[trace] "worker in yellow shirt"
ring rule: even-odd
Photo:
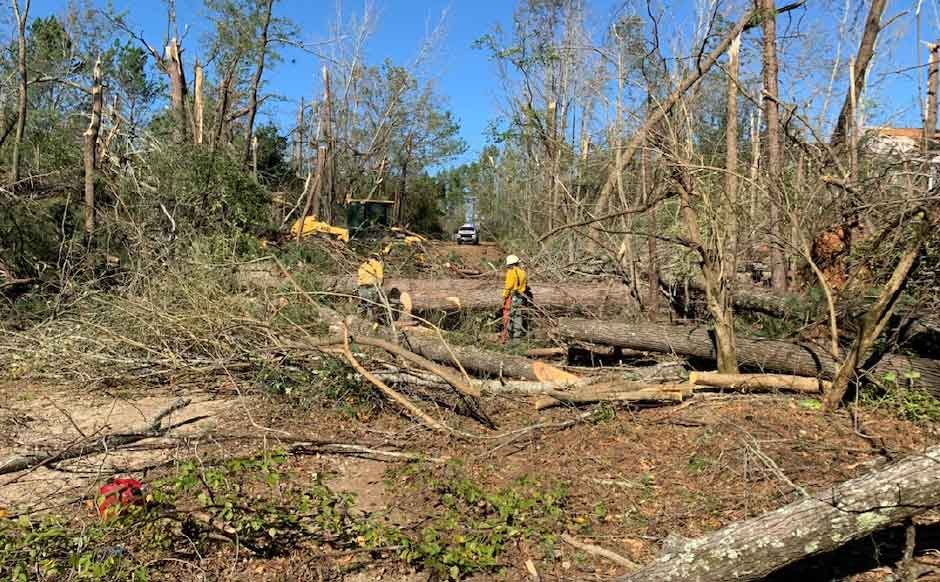
[[[515,255],[508,255],[505,262],[507,269],[503,294],[504,305],[503,316],[504,327],[503,332],[503,340],[523,337],[526,333],[523,309],[528,300],[529,290],[525,271],[520,266],[520,259]]]
[[[378,317],[381,312],[381,294],[380,290],[384,282],[384,264],[382,255],[378,253],[372,253],[368,259],[359,268],[357,274],[357,294],[360,300],[360,309],[371,321],[378,321]]]

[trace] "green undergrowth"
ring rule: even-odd
[[[878,411],[886,412],[898,418],[917,423],[936,422],[940,421],[940,401],[931,393],[916,385],[921,376],[916,372],[908,372],[899,378],[894,372],[889,372],[879,379],[880,386],[870,384],[863,387],[859,395],[859,401],[862,405]]]
[[[116,516],[106,521],[82,516],[50,515],[35,519],[24,516],[17,519],[0,521],[0,579],[16,581],[37,580],[149,580],[151,565],[170,559],[193,559],[225,543],[236,544],[256,556],[267,557],[283,555],[307,540],[318,540],[336,548],[358,548],[357,538],[363,526],[350,517],[351,496],[333,493],[317,476],[302,487],[294,485],[282,466],[286,458],[283,454],[269,454],[257,459],[235,459],[218,466],[206,466],[192,462],[181,464],[173,476],[148,484],[143,503],[126,507]]]
[[[424,464],[410,464],[401,472],[428,500],[423,508],[434,512],[414,527],[392,527],[379,516],[356,511],[354,495],[333,492],[321,474],[301,478],[285,468],[286,454],[270,453],[257,458],[235,459],[214,466],[190,461],[179,465],[171,476],[146,484],[142,504],[125,507],[106,521],[82,511],[71,514],[28,516],[0,520],[0,579],[21,582],[29,580],[122,580],[145,581],[162,574],[160,567],[181,561],[196,562],[225,547],[238,546],[239,551],[261,559],[285,556],[297,551],[322,551],[325,564],[330,554],[358,556],[353,567],[366,565],[376,555],[394,556],[402,563],[432,572],[438,578],[457,580],[473,574],[495,574],[505,567],[505,552],[521,543],[540,549],[546,557],[552,557],[556,533],[570,523],[566,488],[523,477],[503,487],[487,488],[467,477],[457,465],[448,468],[443,476],[432,477]]]
[[[459,464],[450,464],[441,476],[431,476],[423,471],[406,478],[414,490],[430,497],[426,505],[439,507],[433,517],[417,531],[409,533],[401,542],[403,548],[400,555],[406,562],[423,566],[441,577],[457,580],[472,574],[495,574],[506,565],[501,559],[510,547],[522,544],[540,550],[544,557],[553,558],[557,534],[571,522],[567,491],[565,485],[546,483],[530,477],[522,477],[502,487],[486,487],[468,477]]]

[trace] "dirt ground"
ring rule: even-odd
[[[99,434],[138,426],[179,397],[191,398],[193,403],[172,417],[172,422],[191,421],[165,438],[147,440],[132,448],[0,478],[0,508],[9,513],[41,509],[91,512],[80,500],[89,498],[106,475],[132,475],[145,483],[168,470],[177,459],[210,459],[258,452],[294,438],[335,440],[459,460],[467,477],[487,490],[502,487],[521,477],[568,490],[565,532],[583,541],[605,547],[641,564],[652,559],[664,546],[773,509],[797,498],[794,486],[814,490],[857,476],[937,440],[933,429],[865,410],[854,420],[846,413],[825,418],[809,398],[776,395],[700,395],[681,405],[639,410],[620,407],[601,419],[560,429],[544,428],[506,439],[463,441],[431,434],[388,408],[362,418],[332,408],[300,409],[263,393],[228,390],[222,382],[203,391],[185,393],[156,387],[113,394],[72,386],[10,385],[0,387],[0,461],[42,442],[55,449],[83,434]],[[417,471],[403,471],[404,463],[323,454],[290,457],[288,468],[299,481],[315,474],[325,475],[332,489],[356,494],[355,511],[384,516],[394,524],[421,523],[439,512],[422,489],[428,478],[446,474],[451,464],[422,463]],[[233,566],[231,555],[205,556],[199,564],[167,566],[166,579],[247,580],[384,580],[415,582],[431,579],[429,573],[414,570],[389,557],[363,561],[352,555],[330,561],[300,550],[296,555],[263,560],[242,553]],[[502,558],[501,580],[534,580],[525,565],[528,560],[543,580],[603,580],[627,570],[559,542],[551,553],[522,543]],[[900,548],[888,538],[867,540],[868,550],[808,565],[799,575],[806,580],[889,580]],[[537,414],[527,398],[490,400],[483,404],[501,431],[538,423],[573,419],[578,411],[560,408]],[[488,431],[466,419],[449,416],[448,422],[480,435]],[[930,550],[931,536],[925,535],[919,551]]]
[[[453,242],[439,242],[435,241],[427,245],[435,261],[440,264],[450,261],[460,263],[470,268],[480,269],[482,271],[495,268],[497,271],[501,266],[504,259],[504,251],[494,242],[481,241],[479,245],[459,245]]]

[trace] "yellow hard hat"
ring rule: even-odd
[[[511,266],[519,263],[520,261],[519,257],[515,255],[511,254],[506,257],[506,261],[505,262],[506,266]]]

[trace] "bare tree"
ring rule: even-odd
[[[783,239],[780,224],[779,205],[782,199],[780,189],[782,177],[782,170],[779,109],[778,66],[776,40],[776,20],[774,0],[756,0],[763,15],[762,23],[764,36],[763,45],[764,114],[766,126],[766,144],[765,144],[767,187],[769,198],[769,215],[770,229],[776,239],[770,246],[770,262],[772,286],[777,291],[785,291],[787,287],[787,276],[786,263],[781,244]]]
[[[888,0],[872,0],[866,21],[865,27],[855,60],[853,86],[855,96],[861,96],[864,87],[867,71],[875,52],[875,45],[878,35],[884,27],[880,21]],[[840,143],[845,139],[847,131],[851,108],[851,97],[852,91],[847,91],[831,140],[833,145]],[[773,0],[763,0],[769,2]]]
[[[19,82],[18,93],[16,131],[12,157],[12,173],[11,180],[14,188],[16,188],[20,179],[20,151],[25,132],[27,113],[28,80],[26,26],[30,8],[31,0],[26,0],[21,11],[18,0],[11,0],[14,15],[17,22],[17,73]]]

